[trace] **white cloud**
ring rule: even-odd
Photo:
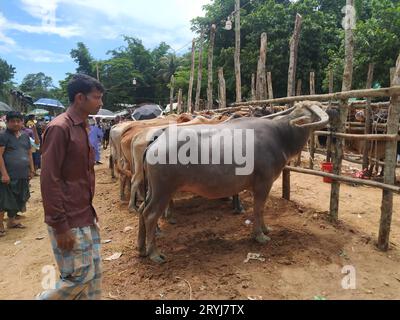
[[[5,31],[7,23],[7,21],[3,14],[0,11],[0,43],[2,43],[8,45],[15,45],[15,41],[11,38],[5,35],[4,31]]]
[[[30,61],[37,63],[63,63],[68,61],[71,60],[70,56],[68,55],[56,53],[46,50],[33,49],[23,48],[16,48],[15,52],[16,52],[17,57],[23,60]]]

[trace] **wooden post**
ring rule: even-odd
[[[327,138],[327,147],[326,162],[331,162],[332,154],[332,138],[333,137],[329,136]],[[334,76],[332,68],[330,71],[329,69],[329,94],[332,94],[334,90]]]
[[[332,94],[334,89],[334,76],[332,68],[330,71],[329,69],[329,93]]]
[[[302,21],[302,17],[299,13],[296,16],[294,32],[292,37],[290,41],[290,57],[288,75],[288,81],[287,96],[289,97],[294,96],[295,92],[295,85],[296,73],[298,53],[298,48],[300,37],[301,25]]]
[[[256,82],[255,75],[253,72],[252,76],[251,85],[251,100],[254,101],[256,100]]]
[[[371,134],[372,132],[372,117],[371,98],[367,98],[367,105],[364,112],[365,112],[365,134]],[[370,141],[364,141],[365,145],[363,155],[363,167],[362,165],[363,170],[368,169],[369,165],[369,154],[371,143]],[[369,68],[367,78],[366,89],[371,89],[372,87],[373,78],[374,70],[374,64],[370,63],[372,64],[369,64]]]
[[[241,45],[240,18],[240,0],[235,0],[235,10],[236,14],[235,19],[235,52],[234,61],[235,67],[236,89],[236,102],[240,102],[242,101],[241,92],[241,70],[240,57]]]
[[[354,51],[354,37],[352,28],[352,24],[347,24],[345,32],[345,62],[342,87],[342,91],[347,91],[351,90],[352,84],[353,63]],[[340,185],[337,181],[333,181],[331,185],[330,212],[330,216],[333,221],[337,221],[338,219]],[[333,165],[333,173],[337,175],[341,174],[343,154],[343,139],[337,137],[334,144]],[[337,133],[345,133],[345,124],[348,115],[347,100],[342,100],[340,104],[338,120],[333,122],[333,128]],[[346,6],[354,8],[354,0],[346,0]]]
[[[290,201],[290,170],[286,169],[284,169],[282,173],[282,182],[283,186],[282,190],[283,194],[282,197],[286,200]]]
[[[310,95],[315,95],[315,72],[310,72]]]
[[[288,81],[287,96],[289,97],[294,96],[295,92],[295,87],[297,63],[298,49],[299,42],[300,38],[300,32],[301,28],[302,16],[297,13],[296,16],[294,31],[293,35],[290,41],[290,56],[288,74]],[[290,171],[284,171],[282,180],[283,186],[282,185],[283,191],[283,197],[288,200],[290,199]]]
[[[309,168],[312,169],[314,168],[315,150],[315,135],[313,134],[311,134],[309,141],[310,146],[309,151],[310,151]],[[310,95],[315,95],[315,72],[310,72]]]
[[[267,72],[267,76],[268,92],[268,99],[274,99],[273,87],[272,82],[272,76],[271,72]]]
[[[226,108],[226,86],[224,77],[223,68],[219,68],[218,72],[219,84],[219,109]]]
[[[180,114],[182,113],[183,98],[183,94],[182,89],[179,89],[178,93],[177,106],[177,113]]]
[[[297,84],[296,95],[298,96],[302,95],[302,80],[300,79],[298,79]],[[295,166],[298,167],[301,165],[301,160],[302,152],[300,152],[295,163]]]
[[[298,79],[297,83],[296,96],[298,96],[302,95],[302,80],[300,79]]]
[[[174,88],[175,80],[174,75],[172,75],[170,81],[170,113],[174,113],[173,105],[174,97]]]
[[[395,71],[395,67],[391,67],[393,68],[390,68],[390,86],[394,85],[393,84],[393,80]]]
[[[195,111],[199,111],[200,109],[200,99],[202,82],[203,62],[203,47],[204,35],[204,31],[201,32],[199,48],[198,60],[198,68],[197,87],[196,92],[195,107]]]
[[[265,92],[267,79],[266,81],[266,62],[267,40],[267,35],[266,33],[262,33],[261,37],[260,54],[258,62],[257,72],[256,91],[256,99],[259,100],[263,100],[267,98],[267,93]]]
[[[378,249],[385,251],[389,249],[389,240],[393,208],[393,192],[384,190],[382,200],[380,225],[378,241]],[[384,174],[384,184],[395,184],[396,174],[397,146],[397,141],[386,143],[385,163]],[[397,134],[399,129],[400,111],[400,96],[391,96],[391,103],[389,108],[387,126],[387,134]],[[397,61],[393,77],[391,77],[393,85],[400,85],[400,56],[399,54]]]
[[[192,53],[191,70],[189,84],[188,94],[187,109],[188,113],[192,113],[192,103],[193,85],[194,81],[195,63],[195,39],[193,39],[192,44]]]
[[[213,109],[213,59],[214,47],[216,30],[216,26],[214,23],[211,27],[209,44],[208,59],[208,78],[207,99],[207,108],[208,110]]]

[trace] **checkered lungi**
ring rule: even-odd
[[[51,243],[57,264],[61,273],[60,278],[54,289],[49,290],[42,293],[38,296],[39,300],[101,300],[101,280],[102,272],[100,252],[101,242],[98,227],[95,225],[88,227],[70,229],[76,239],[74,249],[70,252],[61,251],[58,247],[53,228],[48,227]]]

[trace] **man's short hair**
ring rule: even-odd
[[[70,103],[73,103],[77,94],[81,93],[85,95],[86,95],[93,91],[93,90],[97,90],[104,94],[105,90],[102,84],[97,80],[96,79],[85,74],[77,74],[72,77],[68,84],[67,90]]]
[[[23,115],[19,112],[15,111],[11,111],[9,112],[8,112],[6,116],[6,120],[7,122],[13,119],[20,119],[22,122],[24,119]]]

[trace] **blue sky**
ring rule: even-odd
[[[19,84],[25,75],[31,73],[43,72],[53,78],[54,84],[58,85],[58,81],[65,78],[65,73],[74,71],[76,67],[74,62],[69,55],[70,50],[76,47],[77,42],[82,41],[87,45],[95,59],[102,59],[107,58],[106,52],[123,45],[122,34],[141,38],[146,48],[152,48],[164,41],[171,45],[173,49],[178,50],[185,46],[179,53],[183,53],[191,47],[191,40],[194,36],[190,29],[190,20],[195,17],[203,15],[201,7],[212,0],[37,0],[0,0],[0,57],[18,69],[14,80]]]

